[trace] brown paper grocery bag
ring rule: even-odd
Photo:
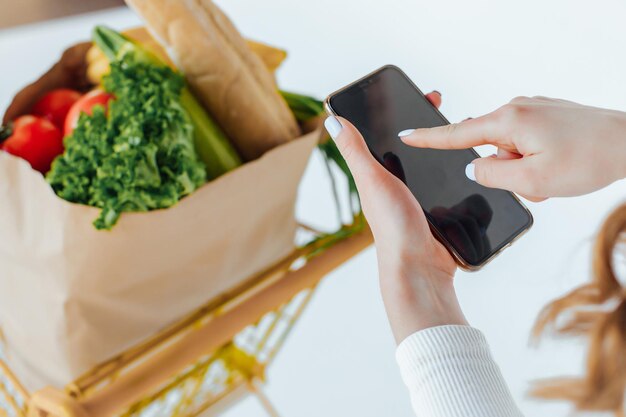
[[[9,364],[28,389],[34,390],[46,385],[63,386],[90,368],[130,347],[287,255],[292,250],[295,230],[294,207],[298,185],[309,156],[317,142],[319,130],[274,149],[261,157],[205,185],[172,208],[145,213],[124,213],[112,231],[96,231],[92,224],[98,213],[97,209],[69,203],[57,197],[42,176],[20,159],[0,151],[0,321],[6,340],[5,350]]]

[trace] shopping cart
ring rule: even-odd
[[[64,387],[47,387],[36,392],[28,392],[0,355],[0,417],[154,417],[215,415],[246,395],[253,394],[270,416],[278,416],[277,411],[262,390],[266,370],[280,349],[293,326],[314,294],[316,286],[324,276],[371,244],[372,237],[358,206],[354,184],[345,165],[331,141],[319,145],[329,172],[335,201],[340,204],[335,179],[336,173],[343,173],[348,179],[352,220],[333,233],[324,233],[302,224],[299,231],[307,236],[307,242],[294,248],[291,254],[218,299],[211,300],[201,308],[152,337],[96,367]],[[342,208],[337,208],[341,219]]]

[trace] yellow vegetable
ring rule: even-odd
[[[108,74],[109,70],[109,61],[102,53],[102,57],[88,61],[87,74],[87,78],[91,83],[96,84],[100,84],[101,80],[104,75]],[[98,48],[92,47],[89,52],[96,51],[100,52]]]
[[[86,56],[87,68],[87,79],[94,84],[100,84],[102,77],[109,72],[109,61],[101,50],[97,46],[93,45],[88,52]],[[260,42],[247,40],[248,45],[252,51],[258,55],[269,70],[274,73],[287,56],[287,52]],[[173,63],[170,59],[165,50],[153,39],[144,27],[138,27],[124,31],[123,34],[138,42],[146,49],[163,59],[169,66],[174,67]]]
[[[273,47],[266,44],[250,40],[247,40],[247,43],[250,49],[259,56],[265,65],[271,72],[275,72],[277,69],[286,58],[288,53],[284,50]]]

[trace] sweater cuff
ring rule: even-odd
[[[405,382],[412,381],[419,377],[424,368],[433,362],[446,362],[451,359],[475,361],[477,360],[492,361],[490,350],[486,339],[480,330],[466,325],[444,325],[429,328],[413,333],[401,342],[396,351],[396,359],[401,371],[402,377]]]
[[[448,325],[430,328],[414,333],[401,342],[396,351],[396,357],[403,381],[409,390],[414,409],[418,415],[439,416],[471,416],[490,417],[517,416],[521,415],[514,402],[497,365],[493,360],[486,338],[478,329],[461,325]]]

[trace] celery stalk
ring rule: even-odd
[[[195,148],[204,164],[205,163],[209,179],[214,178],[241,165],[242,162],[238,155],[226,136],[213,119],[208,116],[204,109],[190,92],[188,88],[183,88],[181,95],[181,104],[186,109],[194,127]]]
[[[220,127],[207,113],[186,86],[181,92],[181,104],[188,114],[194,127],[194,139],[196,150],[200,158],[205,164],[209,181],[241,165],[242,161],[234,148]],[[96,26],[93,32],[93,41],[111,61],[129,52],[134,52],[139,59],[158,65],[167,65],[160,58],[146,50],[139,45],[123,35],[109,28],[102,26]]]
[[[322,102],[311,97],[295,93],[283,91],[279,92],[285,100],[298,121],[303,122],[323,114],[324,110]]]

